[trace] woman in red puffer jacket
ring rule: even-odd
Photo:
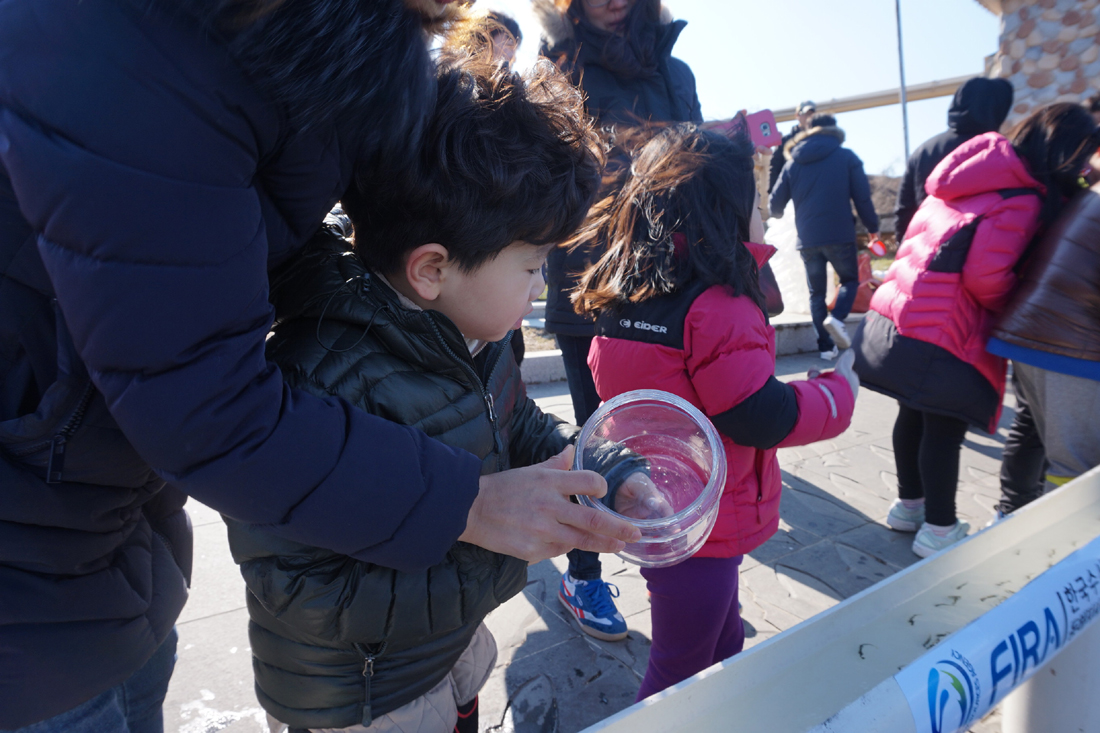
[[[991,131],[961,145],[935,168],[925,184],[928,195],[911,222],[896,259],[871,301],[871,311],[855,335],[856,369],[864,386],[899,400],[899,412],[893,436],[900,497],[890,509],[886,524],[900,531],[917,531],[912,550],[924,558],[965,537],[969,526],[956,518],[954,499],[958,477],[959,453],[968,425],[994,433],[999,420],[1005,387],[1006,361],[984,349],[994,322],[1018,284],[1015,266],[1042,225],[1053,220],[1064,201],[1077,190],[1079,175],[1093,149],[1096,125],[1079,105],[1057,104],[1040,109],[1019,124],[1009,138]]]
[[[837,371],[786,384],[775,379],[775,331],[768,323],[757,272],[775,248],[745,242],[754,200],[753,147],[746,135],[733,140],[681,124],[624,144],[635,151],[618,192],[595,209],[603,212],[581,236],[610,243],[604,256],[584,274],[573,298],[579,313],[596,315],[596,334],[588,359],[601,400],[637,389],[660,389],[681,396],[709,417],[721,435],[729,467],[715,528],[696,556],[671,567],[641,569],[650,590],[653,628],[649,665],[637,699],[642,699],[741,651],[745,637],[737,602],[738,568],[743,555],[764,543],[778,529],[781,476],[775,449],[835,437],[849,426],[858,387],[849,358],[838,362]]]

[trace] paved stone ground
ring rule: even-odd
[[[834,440],[779,452],[785,486],[778,534],[745,559],[740,579],[748,648],[783,631],[917,561],[909,548],[912,535],[891,532],[882,524],[896,487],[890,434],[897,408],[893,402],[863,389],[851,430]],[[574,733],[632,704],[648,659],[650,625],[645,584],[636,567],[604,555],[604,575],[622,591],[618,603],[632,631],[626,641],[605,643],[580,634],[555,597],[564,557],[532,566],[527,589],[487,619],[501,647],[497,666],[481,697],[481,730],[497,732]],[[197,539],[193,594],[180,620],[180,658],[165,705],[166,730],[181,733],[259,733],[268,727],[253,693],[243,585],[228,552],[224,527],[214,511],[190,504]],[[978,529],[993,517],[1004,432],[1013,417],[1011,396],[997,436],[969,432],[964,445],[957,502],[960,516]],[[534,387],[530,391],[544,409],[569,419],[573,414],[564,382]],[[777,372],[782,379],[796,379],[822,364],[813,354],[780,358]],[[977,733],[999,733],[1002,727],[996,710],[971,730]]]

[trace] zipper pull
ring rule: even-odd
[[[485,394],[485,401],[487,405],[489,417],[495,428],[497,422],[497,418],[494,401],[492,394],[486,391]]]
[[[46,484],[55,484],[61,482],[67,439],[65,435],[61,434],[55,434],[51,440],[50,447],[50,454],[48,462]]]
[[[361,724],[365,727],[371,726],[373,720],[373,716],[371,702],[371,679],[374,673],[374,655],[368,654],[365,658],[363,673],[365,679],[364,702],[362,713]]]
[[[503,455],[504,449],[503,442],[500,435],[497,422],[497,417],[494,400],[491,393],[485,391],[485,401],[487,405],[489,418],[491,422],[491,426],[493,435],[494,447],[494,451],[499,455]]]

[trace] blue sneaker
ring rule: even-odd
[[[607,641],[616,641],[626,638],[628,631],[624,618],[618,611],[612,598],[620,596],[617,587],[598,579],[590,581],[573,579],[567,571],[563,576],[559,593],[559,600],[575,617],[583,631],[593,637]]]

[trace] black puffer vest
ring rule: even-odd
[[[441,564],[422,572],[402,572],[280,538],[262,528],[227,520],[232,551],[247,583],[257,698],[274,717],[293,726],[312,728],[362,725],[425,694],[447,674],[488,612],[520,591],[526,583],[526,562],[457,542]],[[368,272],[334,229],[325,229],[272,282],[277,321],[267,346],[269,358],[281,368],[288,384],[321,395],[334,396],[381,418],[416,427],[443,442],[483,458],[483,474],[543,461],[559,452],[575,438],[577,428],[543,412],[527,397],[508,339],[487,346],[473,360],[459,330],[441,313],[404,308],[393,290]],[[364,475],[363,492],[382,490]]]

